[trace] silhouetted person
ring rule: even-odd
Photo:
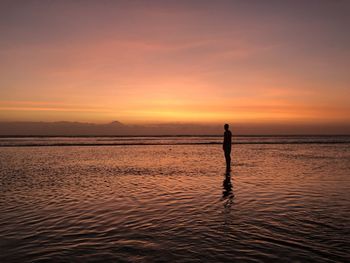
[[[230,171],[231,163],[231,159],[230,155],[231,153],[232,135],[231,131],[229,130],[229,126],[230,125],[226,124],[224,126],[225,131],[224,134],[223,148],[226,162],[226,172],[229,173]]]

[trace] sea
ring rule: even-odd
[[[0,137],[0,262],[271,262],[350,262],[350,136],[234,136],[231,155],[232,161],[231,173],[226,173],[221,136],[159,136],[155,137]]]

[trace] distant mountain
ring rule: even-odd
[[[219,135],[223,133],[223,124],[194,124],[172,123],[141,125],[126,125],[118,121],[114,121],[106,124],[100,124],[62,121],[60,122],[0,122],[0,136],[123,136],[176,135]],[[230,126],[234,135],[284,135],[311,134],[318,135],[337,134],[350,135],[350,124],[315,124],[311,125],[299,124],[246,124],[234,123]]]
[[[107,136],[130,135],[189,135],[194,134],[199,135],[220,134],[221,132],[219,126],[208,126],[189,124],[168,124],[146,125],[126,125],[118,121],[114,121],[107,124],[103,124],[85,123],[60,121],[62,122],[0,122],[0,136],[80,136]]]

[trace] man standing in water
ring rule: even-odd
[[[225,156],[226,164],[226,172],[229,173],[230,173],[231,159],[230,155],[231,153],[232,135],[231,131],[229,130],[229,126],[230,125],[226,124],[224,126],[225,131],[224,134],[223,148]]]

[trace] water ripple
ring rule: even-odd
[[[223,153],[217,146],[179,146],[150,148],[145,146],[125,147],[91,147],[3,148],[0,152],[0,236],[0,262],[97,262],[102,259],[106,262],[202,262],[222,262],[233,261],[256,262],[284,261],[307,262],[349,262],[350,232],[350,184],[349,149],[345,146],[314,145],[306,147],[302,145],[268,145],[264,146],[242,145],[233,148],[233,170],[230,177],[224,175]]]

